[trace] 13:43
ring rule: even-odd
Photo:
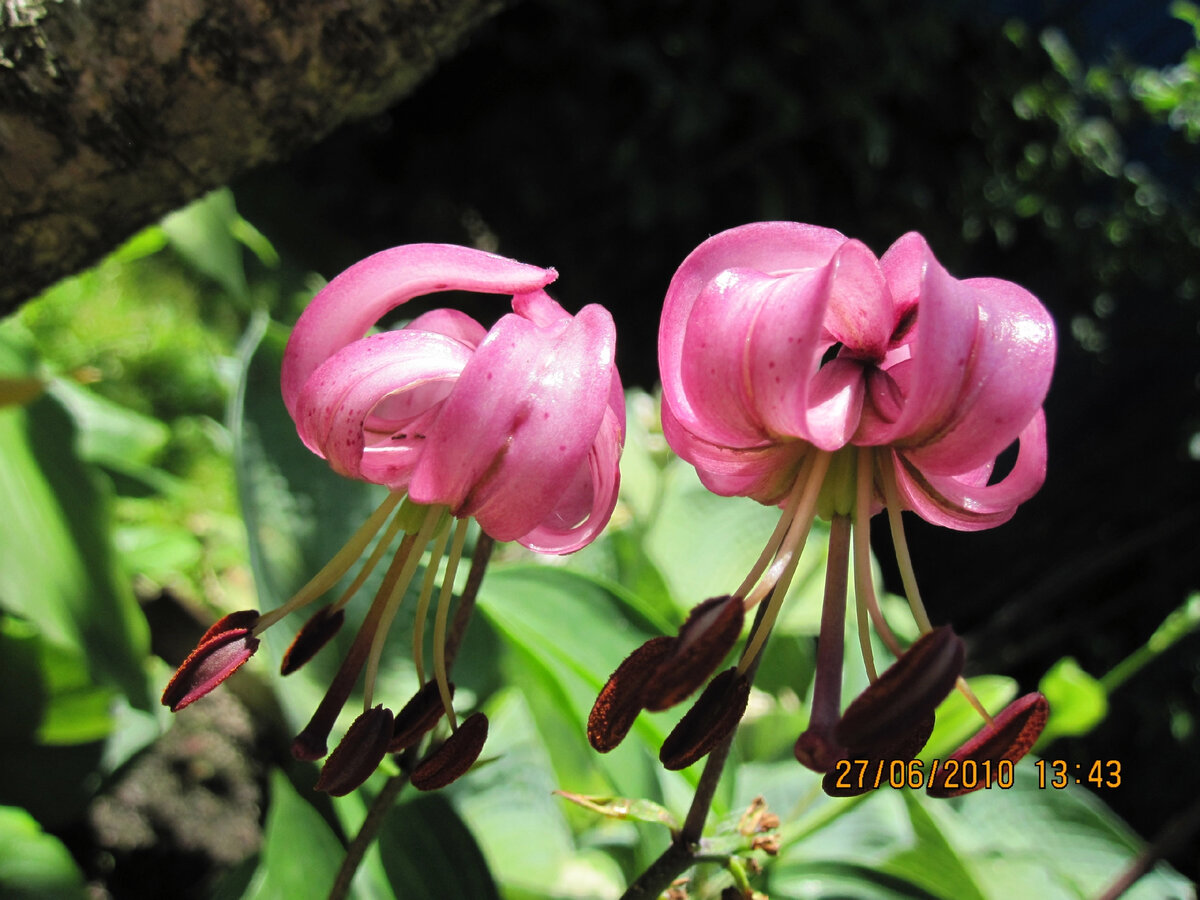
[[[1076,784],[1087,784],[1095,788],[1116,788],[1122,785],[1122,769],[1120,760],[1096,760],[1089,764],[1072,763],[1059,759],[1040,759],[1034,763],[1038,776],[1038,788],[1064,789],[1072,781]]]

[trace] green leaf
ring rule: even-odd
[[[317,811],[302,799],[282,772],[274,769],[271,776],[271,798],[265,826],[259,867],[245,900],[271,900],[288,897],[325,897],[332,886],[345,851],[340,841]]]
[[[242,299],[248,294],[243,264],[241,244],[234,235],[236,224],[240,219],[235,208],[232,192],[225,188],[214,191],[183,209],[166,217],[160,225],[175,250],[190,264],[200,272],[216,281],[235,298]]]
[[[1129,866],[1142,849],[1144,843],[1092,793],[1073,785],[1063,790],[1039,789],[1036,772],[1028,759],[1017,766],[1012,789],[985,789],[953,801],[940,801],[921,796],[919,800],[944,833],[952,834],[961,859],[994,900],[1012,897],[1036,897],[1040,900],[1073,900],[1097,896]],[[1194,886],[1162,863],[1137,883],[1124,897],[1128,900],[1158,900],[1194,898]]]
[[[53,383],[50,390],[54,397],[71,415],[77,430],[77,450],[82,460],[137,479],[154,488],[168,487],[170,481],[165,474],[154,466],[171,440],[171,432],[166,424],[113,402],[71,381],[60,380]]]
[[[924,809],[912,791],[901,791],[913,830],[914,845],[892,856],[883,866],[883,870],[906,878],[937,896],[952,900],[986,900],[951,843]]]
[[[150,701],[140,663],[148,651],[148,625],[128,585],[117,577],[110,539],[112,525],[107,494],[75,452],[75,430],[70,419],[54,398],[46,395],[28,407],[0,409],[0,483],[0,596],[5,607],[34,623],[46,640],[87,658],[94,678],[120,687],[135,705],[145,709]]]
[[[1107,693],[1101,683],[1083,670],[1072,657],[1064,657],[1052,666],[1039,682],[1039,689],[1047,698],[1051,712],[1048,722],[1038,741],[1040,746],[1058,737],[1082,735],[1088,732],[1102,721],[1107,712]]]
[[[441,900],[448,897],[471,898],[475,900],[499,900],[499,894],[482,853],[472,834],[443,795],[423,794],[396,808],[388,815],[379,838],[383,865],[396,895],[411,900]],[[537,840],[532,834],[526,833],[525,840]]]
[[[83,876],[65,846],[56,838],[43,832],[37,822],[24,810],[0,805],[0,895],[9,900],[68,900],[85,897]]]
[[[577,762],[561,768],[556,753],[556,767],[562,774],[605,771],[607,783],[571,784],[572,789],[650,797],[651,785],[645,781],[645,767],[638,762],[646,752],[630,740],[611,753],[600,757],[586,746],[586,721],[596,696],[618,664],[654,633],[638,625],[636,611],[603,583],[568,570],[543,566],[521,565],[489,571],[483,587],[481,610],[518,652],[507,663],[513,682],[523,684],[527,673],[542,672],[533,678],[544,685],[546,697],[552,696],[557,727],[551,730],[549,721],[539,722],[550,743],[571,741],[573,749],[565,749]],[[634,728],[655,749],[667,735],[659,717],[642,714]],[[537,704],[534,711],[540,718],[545,714]]]

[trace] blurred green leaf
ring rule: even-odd
[[[43,832],[37,822],[24,810],[0,805],[0,895],[8,900],[69,900],[86,897],[83,876],[65,846],[56,838]]]
[[[141,665],[148,650],[148,627],[128,585],[115,577],[108,498],[75,452],[75,427],[56,399],[46,395],[28,407],[0,410],[0,455],[6,462],[0,469],[0,597],[5,607],[35,623],[48,642],[71,649],[87,660],[96,678],[118,685],[135,705],[145,708],[150,702]]]
[[[448,897],[471,898],[475,900],[499,900],[499,894],[482,853],[472,834],[444,796],[435,793],[421,795],[394,809],[387,818],[379,839],[383,865],[397,897],[415,900],[441,900]],[[524,831],[524,840],[531,842],[536,840],[533,834]]]
[[[245,896],[246,900],[273,900],[291,897],[324,897],[331,887],[344,854],[344,848],[329,826],[316,810],[302,799],[282,772],[275,769],[271,775],[271,797],[264,832],[259,868]]]
[[[938,801],[920,795],[922,805],[938,823],[943,832],[953,834],[959,853],[981,887],[995,900],[1013,897],[1036,897],[1040,900],[1065,900],[1097,896],[1127,868],[1143,848],[1143,842],[1094,794],[1072,785],[1064,790],[1040,789],[1032,763],[1028,759],[1017,766],[1012,788],[983,790],[954,801]],[[1192,884],[1163,864],[1151,871],[1123,896],[1131,900],[1184,900],[1195,896]]]
[[[231,190],[221,188],[164,219],[160,226],[174,249],[197,270],[217,282],[235,298],[244,299],[248,293],[242,257],[242,245],[234,234],[239,219]]]
[[[1101,683],[1083,670],[1072,657],[1063,657],[1040,679],[1039,690],[1047,697],[1051,712],[1046,726],[1037,743],[1042,745],[1058,737],[1082,735],[1088,732],[1102,721],[1107,712],[1107,693]]]
[[[948,838],[929,815],[911,791],[901,791],[913,830],[915,845],[892,856],[883,866],[883,871],[904,877],[935,895],[950,900],[986,900]]]

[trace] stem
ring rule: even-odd
[[[408,773],[416,762],[416,746],[406,751],[401,760],[401,773],[389,778],[373,801],[359,831],[349,845],[327,900],[345,900],[352,881],[365,854],[377,837],[388,813],[408,781]],[[481,532],[476,544],[471,566],[458,609],[452,622],[445,650],[445,664],[448,672],[452,666],[463,638],[494,547],[494,540]]]
[[[736,727],[708,756],[682,829],[674,838],[666,850],[633,882],[622,896],[621,900],[656,900],[677,877],[700,859],[700,840],[707,817],[736,733]],[[759,606],[752,628],[756,630],[766,627],[763,621],[770,598],[767,603]],[[758,654],[750,660],[744,673],[752,682],[762,655]]]

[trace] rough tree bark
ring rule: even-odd
[[[503,0],[0,0],[0,315],[62,277],[87,266],[132,233],[172,209],[252,167],[283,158],[315,142],[343,122],[380,112],[408,92],[478,24],[503,5]]]

